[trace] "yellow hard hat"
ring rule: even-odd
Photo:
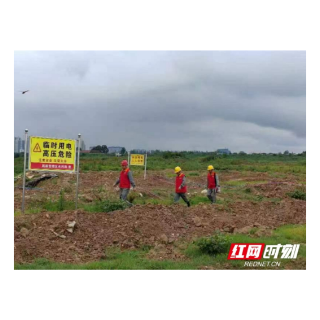
[[[209,165],[207,170],[213,170],[215,168],[211,165]]]
[[[175,172],[176,173],[177,173],[181,171],[181,169],[178,165],[177,168],[176,166],[174,170]]]

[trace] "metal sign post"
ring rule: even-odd
[[[146,152],[145,159],[145,164],[144,177],[144,181],[146,178],[146,176],[147,172],[146,174],[147,166],[147,154]]]
[[[79,173],[80,169],[79,165],[80,155],[81,137],[81,134],[78,134],[78,148],[77,157],[78,155],[77,162],[77,175],[76,192],[76,210],[78,207],[78,197],[79,181]]]
[[[24,155],[24,165],[23,182],[23,187],[22,204],[22,213],[24,213],[25,205],[25,187],[26,169],[26,158],[27,152],[28,133],[28,129],[25,129],[25,138]]]
[[[128,169],[130,166],[130,151],[128,151]]]

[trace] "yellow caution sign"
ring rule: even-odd
[[[145,164],[145,157],[144,155],[136,154],[131,154],[130,161],[130,165],[137,165],[144,166]]]
[[[36,137],[30,137],[29,170],[42,171],[69,171],[75,172],[76,148],[76,140],[70,140],[50,138]]]
[[[41,152],[41,147],[40,149],[39,143],[37,143],[34,148],[33,151],[34,152]]]

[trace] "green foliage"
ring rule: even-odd
[[[58,211],[63,211],[65,208],[65,202],[64,191],[65,190],[61,189],[59,198],[58,203],[58,207],[57,205]]]
[[[35,199],[29,202],[28,203],[26,207],[25,213],[27,214],[40,213],[44,211],[57,212],[57,211],[70,210],[75,209],[75,205],[74,201],[69,201],[65,200],[64,194],[62,190],[61,191],[57,200],[49,199],[48,200],[45,196],[41,199]]]
[[[109,150],[108,149],[106,145],[100,145],[93,147],[91,151],[91,152],[95,153],[94,152],[106,153],[104,154],[108,153]]]
[[[188,200],[190,197],[190,201],[191,205],[204,204],[211,204],[210,200],[208,199],[206,194],[202,195],[195,195],[187,196]]]
[[[110,212],[118,210],[122,210],[128,207],[128,206],[125,202],[118,200],[105,200],[101,201],[98,201],[96,202],[92,205],[85,207],[86,210],[92,212]]]
[[[274,231],[274,235],[278,237],[282,237],[295,243],[306,243],[306,225],[285,225],[280,227]]]
[[[88,164],[86,164],[82,166],[83,171],[89,171],[90,169],[90,165]]]
[[[204,237],[199,239],[194,242],[199,248],[202,253],[213,255],[219,254],[227,252],[230,246],[230,241],[228,237],[222,234],[217,232],[217,233],[209,237]]]
[[[14,176],[16,176],[22,173],[23,173],[23,167],[24,161],[23,157],[20,157],[16,158],[15,156],[14,163]]]
[[[258,195],[256,196],[257,200],[258,201],[262,201],[264,197],[262,196],[264,195]]]
[[[159,152],[152,154],[148,154],[148,170],[163,170],[168,169],[173,170],[176,165],[181,166],[183,171],[196,171],[200,170],[206,172],[207,166],[210,164],[214,165],[215,169],[219,171],[228,170],[262,172],[274,173],[281,174],[292,173],[304,175],[306,172],[306,159],[305,154],[285,156],[276,154],[266,155],[259,154],[235,155],[228,155],[227,159],[213,153],[195,152]],[[90,153],[80,159],[80,171],[110,171],[108,170],[120,171],[121,167],[120,163],[123,158],[119,158],[105,153]],[[17,175],[23,173],[23,157],[14,158],[14,174]],[[143,171],[144,167],[132,166],[130,170],[137,171]]]
[[[218,155],[217,157],[217,154],[209,154],[209,155],[205,157],[200,160],[202,162],[210,162],[216,159],[217,159]]]
[[[306,192],[302,190],[298,190],[298,189],[293,192],[287,194],[292,198],[302,200],[306,200]]]
[[[163,156],[164,159],[172,159],[181,158],[185,158],[185,154],[181,152],[164,152],[162,156]]]
[[[250,229],[249,234],[251,234],[251,235],[256,233],[258,230],[258,228],[256,227],[252,227],[254,228]]]
[[[133,203],[134,199],[135,201],[136,196],[137,195],[133,193],[129,193],[128,197],[127,195],[127,200],[131,203]]]
[[[77,270],[81,269],[94,270],[104,269],[113,270],[169,270],[188,270],[201,269],[205,266],[214,269],[250,269],[244,266],[243,260],[227,260],[229,246],[224,253],[213,255],[202,252],[197,245],[193,243],[187,244],[186,242],[187,247],[181,251],[188,258],[183,260],[153,260],[148,258],[148,251],[152,248],[147,245],[143,245],[137,250],[122,250],[116,247],[107,247],[105,258],[100,260],[81,264],[60,263],[43,259],[37,259],[31,263],[19,264],[15,263],[14,269],[33,270],[47,270],[51,269],[60,270],[64,269],[68,270],[73,269]],[[297,260],[285,259],[281,260],[281,264],[280,269],[306,269],[306,225],[286,225],[274,230],[274,234],[271,236],[259,238],[259,242],[269,245],[292,243],[299,243],[300,247]],[[231,243],[252,243],[253,240],[251,236],[240,234],[235,234],[230,237]],[[274,267],[266,267],[262,269],[274,269]],[[267,260],[262,258],[262,261]]]

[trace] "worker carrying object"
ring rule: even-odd
[[[181,168],[180,167],[176,167],[175,170],[176,176],[176,180],[175,193],[174,202],[176,203],[180,200],[180,196],[186,203],[189,208],[190,207],[190,203],[187,198],[186,195],[187,190],[186,179],[185,175],[181,172]]]
[[[220,191],[220,187],[218,175],[214,172],[214,167],[211,165],[209,165],[207,169],[208,170],[207,183],[207,196],[211,202],[211,203],[215,203],[216,201],[216,193],[219,193]]]
[[[127,197],[129,193],[132,184],[133,189],[134,191],[135,185],[133,178],[132,173],[128,167],[128,163],[125,159],[121,162],[122,170],[120,176],[117,180],[114,185],[114,187],[120,184],[120,199],[127,202],[129,204],[132,205],[129,201],[127,201]]]

